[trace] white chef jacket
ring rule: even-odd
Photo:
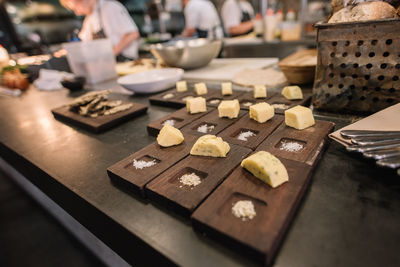
[[[208,31],[208,38],[212,38],[214,33],[217,39],[223,38],[223,32],[219,17],[216,9],[212,2],[208,0],[190,0],[186,6],[184,10],[185,20],[185,28],[193,28]]]
[[[242,11],[249,13],[250,17],[254,19],[254,10],[250,3],[244,0],[225,0],[221,10],[221,14],[224,25],[224,27],[227,33],[229,33],[229,29],[232,27],[236,27],[237,26],[241,23],[242,17]]]
[[[122,38],[125,34],[138,31],[138,29],[125,7],[120,3],[114,0],[98,0],[98,1],[92,13],[84,18],[82,29],[79,34],[80,39],[84,41],[88,41],[92,40],[92,34],[99,32],[102,27],[106,36],[111,42],[113,46],[119,43]],[[135,40],[121,52],[123,56],[134,59],[138,57],[138,45],[139,41]]]

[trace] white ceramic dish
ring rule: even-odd
[[[184,72],[182,69],[176,68],[166,68],[162,69],[155,69],[139,73],[124,76],[118,79],[118,83],[125,88],[136,93],[140,93],[144,94],[149,93],[155,93],[173,87],[177,81],[181,80]]]

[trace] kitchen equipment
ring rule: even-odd
[[[155,69],[147,71],[134,74],[127,75],[122,77],[118,79],[118,83],[125,88],[136,93],[144,93],[142,94],[151,93],[155,93],[173,87],[177,81],[181,80],[183,74],[183,70],[178,68],[166,68],[162,69]]]
[[[162,60],[166,64],[171,67],[176,67],[186,69],[194,69],[199,68],[205,66],[210,63],[210,61],[218,55],[221,49],[222,41],[218,40],[210,40],[202,38],[197,38],[199,39],[182,40],[168,42],[168,43],[152,45],[151,50],[152,54],[157,58]]]
[[[290,55],[279,62],[278,66],[284,74],[288,81],[293,84],[308,84],[314,81],[315,72],[317,60],[317,49],[305,49],[307,50],[302,50]]]
[[[400,38],[398,31],[400,24],[400,19],[392,19],[388,20],[327,24],[317,24],[318,34],[318,61],[313,91],[314,95],[313,104],[318,109],[339,112],[372,113],[392,105],[400,101],[400,69],[399,56]]]

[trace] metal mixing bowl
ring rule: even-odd
[[[151,51],[155,57],[163,60],[168,66],[172,67],[176,67],[186,69],[192,69],[199,68],[205,66],[214,58],[219,54],[222,45],[222,41],[218,40],[213,41],[206,39],[200,38],[198,39],[184,40],[172,41],[167,43],[154,45],[151,47]]]

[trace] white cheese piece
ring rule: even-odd
[[[188,112],[192,114],[198,113],[205,112],[207,111],[206,102],[205,98],[201,97],[198,97],[194,98],[188,98],[186,101],[186,107]]]
[[[289,108],[289,106],[285,104],[282,104],[276,103],[271,105],[276,109],[285,110]]]
[[[263,123],[274,117],[275,112],[273,107],[267,103],[263,102],[264,103],[260,103],[250,106],[250,113],[249,111],[250,118],[260,123]]]
[[[191,155],[207,156],[216,157],[226,157],[227,153],[230,151],[230,147],[228,143],[224,141],[221,137],[217,137],[213,135],[204,135],[198,139],[192,148],[190,152]]]
[[[294,128],[300,130],[302,130],[311,126],[315,125],[315,122],[311,109],[301,106],[298,105],[285,111],[285,123],[286,125]]]
[[[250,172],[256,177],[270,185],[271,187],[275,188],[289,180],[288,174],[286,169],[284,165],[280,161],[280,160],[268,152],[264,151],[260,151],[248,157],[241,162],[241,166],[248,170]]]
[[[222,90],[222,95],[231,95],[233,94],[232,89],[232,83],[230,82],[226,82],[221,84]]]
[[[207,88],[205,83],[197,83],[193,86],[195,87],[195,91],[197,95],[206,95],[208,92]]]
[[[176,82],[176,88],[177,92],[186,92],[187,90],[187,82],[185,81],[180,81]]]
[[[158,134],[157,139],[158,144],[163,147],[168,147],[180,144],[184,141],[184,137],[180,130],[174,127],[169,124],[165,124]]]
[[[240,109],[240,105],[238,100],[236,99],[234,100],[229,100],[221,101],[221,102],[218,107],[219,117],[227,117],[232,119],[233,118],[237,118],[239,114]]]
[[[169,93],[165,95],[164,94],[163,99],[170,99],[174,97],[174,94],[170,93]]]
[[[258,85],[254,86],[254,98],[266,98],[267,96],[267,90],[265,86],[263,85]]]
[[[235,203],[232,208],[232,214],[236,217],[241,219],[244,221],[250,220],[254,218],[256,215],[256,213],[253,202],[249,200],[240,200]]]
[[[301,88],[298,86],[287,86],[283,88],[282,92],[281,92],[284,97],[289,100],[294,100],[303,99],[303,96]]]

